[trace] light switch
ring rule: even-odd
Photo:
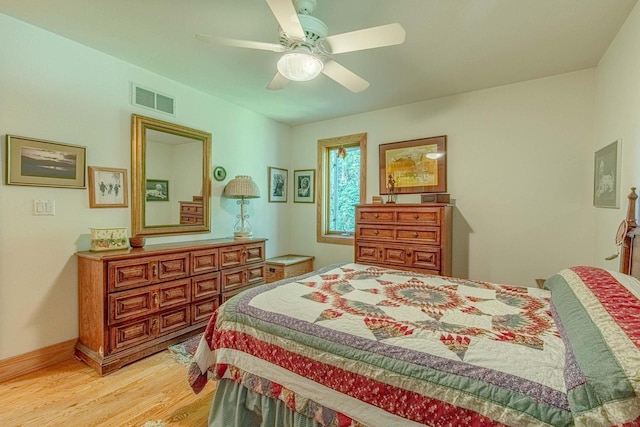
[[[55,200],[34,200],[34,210],[33,214],[36,216],[55,216]]]

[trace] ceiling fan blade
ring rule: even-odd
[[[323,39],[329,47],[332,54],[336,54],[361,50],[401,44],[405,41],[405,37],[406,33],[403,27],[397,23],[385,25],[329,36]]]
[[[289,83],[288,79],[278,72],[277,72],[273,79],[272,80],[267,87],[267,89],[272,90],[278,90],[282,89]]]
[[[369,82],[368,82],[343,66],[332,60],[329,60],[324,63],[324,68],[321,72],[351,91],[355,93],[361,92],[369,86]]]
[[[279,44],[258,42],[252,41],[233,39],[214,36],[208,35],[196,34],[196,39],[205,42],[221,46],[227,46],[263,50],[267,50],[277,52],[283,52],[287,49]]]
[[[283,31],[292,38],[295,39],[304,41],[306,38],[304,31],[301,25],[295,8],[291,0],[266,0],[267,3]]]

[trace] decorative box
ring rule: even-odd
[[[449,204],[450,202],[450,194],[446,193],[431,193],[429,194],[422,194],[421,197],[421,203],[442,203]]]
[[[100,251],[122,249],[128,248],[127,229],[126,227],[113,227],[109,228],[90,228],[91,242],[90,251]]]

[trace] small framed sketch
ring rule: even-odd
[[[88,167],[89,177],[89,199],[91,208],[107,208],[128,207],[128,202],[127,170],[123,169],[99,167],[93,167]]]
[[[274,167],[268,167],[268,179],[269,191],[268,202],[287,202],[288,174],[288,170]]]
[[[315,203],[315,170],[294,170],[294,203]]]
[[[66,144],[12,135],[7,135],[7,163],[6,168],[8,185],[17,185],[70,188],[86,188],[85,174],[86,156],[86,147]]]
[[[145,187],[145,200],[149,202],[154,201],[169,201],[169,180],[147,179]]]
[[[595,152],[594,161],[594,193],[593,202],[595,207],[612,208],[619,208],[619,186],[621,167],[621,141],[617,140]]]

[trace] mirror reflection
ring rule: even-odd
[[[209,197],[210,181],[209,174],[211,135],[205,132],[150,118],[133,115],[132,168],[132,235],[180,234],[209,231]]]
[[[145,136],[146,145],[145,164],[146,177],[145,190],[145,226],[154,226],[172,224],[203,224],[202,205],[202,153],[203,141],[192,138],[158,131],[154,129],[147,129]]]

